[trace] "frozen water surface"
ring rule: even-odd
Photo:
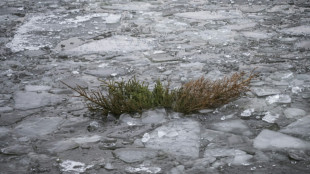
[[[152,48],[152,39],[138,39],[134,37],[122,36],[114,36],[109,38],[100,40],[85,44],[69,50],[65,53],[68,54],[88,54],[95,53],[116,52],[126,52],[139,51],[148,50]]]
[[[0,2],[0,145],[1,173],[71,173],[191,173],[195,174],[206,173],[292,173],[309,174],[309,113],[310,85],[309,62],[309,4],[307,0],[290,1],[272,0],[251,1],[231,0],[220,1],[190,0],[167,1],[159,0],[148,1],[108,0],[65,0],[55,1],[12,0]],[[235,100],[217,108],[204,108],[197,113],[185,114],[174,112],[170,109],[154,108],[137,113],[126,113],[120,116],[109,113],[105,118],[100,112],[96,113],[89,112],[85,101],[61,82],[74,87],[78,85],[87,90],[94,90],[102,87],[99,80],[127,80],[135,76],[138,80],[145,81],[152,90],[158,78],[172,89],[178,88],[183,84],[202,76],[212,80],[218,80],[235,72],[244,71],[248,73],[253,70],[258,73],[258,77],[251,82],[250,91]]]
[[[199,154],[199,139],[200,127],[199,123],[194,121],[188,120],[176,120],[160,127],[159,127],[150,133],[150,139],[145,142],[145,147],[149,148],[158,149],[165,151],[165,152],[174,154],[178,156],[183,156],[195,158],[198,158]]]
[[[309,149],[310,147],[310,143],[301,139],[296,138],[288,135],[273,131],[264,129],[256,138],[255,137],[253,144],[255,148],[267,150],[272,150],[291,149]]]
[[[67,160],[60,163],[61,170],[64,172],[65,172],[82,173],[86,171],[86,169],[91,168],[89,167],[93,167],[91,165],[87,165],[83,163],[75,161],[69,160]]]

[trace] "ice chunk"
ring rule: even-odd
[[[264,117],[261,119],[269,123],[276,123],[274,122],[278,119],[280,115],[278,114],[273,114],[270,112],[266,112]]]
[[[9,135],[11,131],[11,130],[5,127],[0,127],[0,140],[4,138],[9,137]]]
[[[157,150],[142,148],[120,148],[122,149],[117,149],[113,152],[116,157],[127,163],[141,162],[147,159],[155,158],[157,156],[158,152]]]
[[[295,47],[302,50],[302,49],[306,50],[310,50],[310,40],[306,40],[304,41],[300,41],[302,42],[295,43]]]
[[[253,91],[258,97],[261,97],[266,96],[279,94],[281,93],[280,90],[276,89],[270,89],[258,88],[254,88]]]
[[[286,33],[284,34],[299,35],[310,35],[310,25],[303,25],[299,26],[289,28],[283,29],[282,28],[281,32]]]
[[[90,132],[92,132],[96,130],[100,127],[100,124],[96,121],[92,121],[92,123],[91,121],[87,127],[87,130]]]
[[[258,149],[269,150],[279,150],[292,148],[295,149],[310,149],[310,143],[300,139],[287,135],[277,132],[265,129],[254,139],[254,144],[253,142],[254,147]]]
[[[288,108],[284,110],[284,115],[288,118],[293,118],[297,119],[302,117],[306,115],[306,112],[304,110],[297,108]]]
[[[241,153],[237,153],[232,162],[232,164],[237,165],[249,165],[252,164],[248,161],[253,158],[253,156],[245,153],[246,152],[241,151]]]
[[[247,117],[251,116],[254,111],[254,108],[250,108],[252,109],[247,109],[242,112],[241,115],[243,117]]]
[[[145,133],[142,138],[141,140],[143,143],[147,142],[150,138],[150,137],[149,133]]]
[[[283,71],[279,72],[276,72],[270,75],[270,77],[271,79],[279,81],[284,80],[286,81],[292,79],[294,76],[293,72],[289,71]]]
[[[130,52],[137,51],[148,50],[152,48],[152,40],[150,39],[140,39],[128,36],[114,36],[100,40],[91,42],[66,51],[66,53],[71,54],[79,54],[77,55],[84,54],[96,53],[109,52]]]
[[[293,92],[291,93],[297,94],[303,91],[303,88],[297,86],[293,86],[295,87],[292,87],[291,91]]]
[[[150,8],[155,7],[151,4],[146,2],[139,2],[141,1],[135,2],[136,1],[132,2],[130,0],[130,3],[125,3],[127,4],[122,3],[118,4],[114,4],[110,6],[106,6],[106,5],[101,8],[108,9],[114,9],[128,11],[149,11]]]
[[[14,97],[15,105],[15,109],[25,110],[38,108],[49,105],[54,105],[60,103],[62,100],[63,99],[58,96],[44,92],[40,93],[32,92],[16,92]]]
[[[121,15],[110,14],[109,16],[105,18],[107,24],[108,23],[118,23],[120,21],[121,17]]]
[[[26,85],[25,88],[25,90],[29,92],[44,91],[50,90],[52,88],[49,86],[35,85]]]
[[[207,149],[204,154],[204,157],[209,157],[211,156],[217,158],[229,157],[227,161],[225,162],[229,162],[235,165],[250,165],[250,163],[251,162],[247,161],[254,157],[253,156],[248,154],[245,152],[241,150],[237,149],[230,149],[220,148],[217,148],[213,149]]]
[[[26,120],[22,122],[17,126],[15,127],[14,132],[19,135],[22,136],[33,137],[44,136],[57,130],[58,127],[63,120],[62,118],[58,117],[42,117],[38,118],[31,118]]]
[[[306,116],[290,124],[284,128],[280,130],[280,132],[290,134],[297,135],[303,137],[304,137],[308,140],[310,140],[310,116]]]
[[[52,142],[47,145],[47,150],[52,153],[58,153],[73,149],[80,147],[78,146],[80,145],[75,142],[71,140],[61,140],[57,142]]]
[[[230,120],[226,121],[215,123],[212,125],[211,126],[212,129],[220,131],[233,133],[241,135],[252,135],[252,133],[249,129],[249,128],[243,120]]]
[[[246,37],[256,39],[258,40],[263,39],[267,39],[271,37],[272,37],[273,34],[263,32],[257,31],[245,31],[247,32],[242,32],[242,34]]]
[[[119,121],[120,123],[124,123],[130,126],[140,125],[142,124],[140,119],[134,118],[133,118],[128,114],[122,114],[121,116],[120,114]]]
[[[199,154],[199,149],[200,143],[199,145],[200,135],[199,137],[200,130],[200,126],[198,122],[192,120],[186,119],[175,120],[170,122],[165,125],[159,127],[150,133],[150,137],[151,137],[149,141],[145,142],[145,147],[150,148],[163,150],[165,152],[173,154],[179,156],[185,156],[194,158],[198,158]]]
[[[282,95],[275,95],[267,97],[266,100],[269,104],[278,103],[283,104],[287,104],[291,103],[291,97],[289,95],[285,95],[281,94]]]
[[[167,114],[165,109],[156,109],[154,110],[149,110],[145,112],[142,113],[142,121],[143,123],[156,124],[167,122],[166,121]]]
[[[89,168],[93,167],[93,165],[87,165],[83,163],[75,161],[70,160],[66,160],[61,163],[60,162],[60,167],[62,172],[67,172],[82,173],[84,172]]]
[[[97,135],[92,135],[94,136],[82,136],[74,138],[69,139],[79,144],[92,143],[99,142],[101,140],[101,136]]]
[[[0,113],[5,113],[13,111],[13,108],[8,106],[3,106],[5,107],[0,107]]]
[[[28,146],[16,144],[15,145],[9,146],[1,149],[0,152],[0,153],[8,155],[19,155],[28,154],[28,153],[33,151],[31,147],[32,146]]]
[[[179,17],[195,19],[200,20],[220,20],[227,19],[242,18],[242,12],[238,11],[239,10],[235,10],[227,11],[229,12],[222,10],[218,10],[220,11],[202,11],[192,12],[178,13],[174,15],[178,17]]]
[[[227,25],[226,25],[220,28],[232,30],[234,30],[241,31],[239,30],[244,30],[250,28],[252,28],[256,26],[256,23],[252,21],[248,20],[244,20],[240,19],[242,20],[236,20],[237,24]]]
[[[148,173],[155,174],[160,172],[161,170],[161,168],[159,167],[154,167],[146,166],[142,164],[143,165],[141,165],[138,167],[128,167],[124,170],[126,170],[126,172],[131,173]]]

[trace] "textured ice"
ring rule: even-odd
[[[230,163],[236,165],[250,165],[250,163],[251,162],[247,161],[254,157],[253,156],[248,154],[245,152],[241,150],[237,149],[231,149],[219,148],[216,148],[212,149],[206,149],[204,155],[204,157],[209,157],[211,156],[217,158],[221,158],[228,157],[227,161],[225,162]]]
[[[76,174],[82,173],[84,172],[89,168],[93,167],[93,165],[87,165],[83,163],[75,161],[70,160],[66,160],[60,163],[60,167],[62,172],[72,172]]]
[[[96,41],[91,42],[66,51],[67,54],[86,54],[95,53],[114,52],[129,52],[147,50],[152,49],[152,39],[138,39],[134,37],[118,35],[116,35],[108,38]]]
[[[44,28],[40,26],[37,25],[37,24],[40,20],[44,20],[46,17],[38,15],[33,17],[27,22],[23,24],[23,25],[19,27],[12,41],[7,44],[6,46],[12,50],[14,52],[16,52],[21,51],[25,49],[30,50],[39,50],[41,46],[42,47],[46,46],[50,46],[50,43],[46,42],[39,43],[37,42],[31,43],[32,39],[31,38],[32,35],[28,33],[32,31],[36,31],[44,30]],[[44,39],[39,39],[42,40]]]
[[[11,130],[5,127],[0,127],[0,140],[3,138],[7,137],[11,131]]]
[[[260,39],[267,39],[272,37],[273,35],[274,34],[260,32],[256,31],[248,31],[246,32],[242,32],[242,34],[246,37],[255,39],[259,40]]]
[[[239,20],[237,24],[230,25],[226,25],[220,28],[224,29],[233,30],[240,31],[238,30],[243,30],[255,27],[256,25],[257,24],[251,21],[240,21],[239,23]]]
[[[246,136],[252,135],[252,133],[249,128],[243,120],[228,120],[226,121],[215,123],[211,126],[212,129],[220,131],[233,133],[241,135],[248,135]]]
[[[297,35],[310,35],[310,25],[303,25],[294,27],[290,28],[286,28],[281,30],[280,31],[286,34]]]
[[[268,7],[265,5],[249,5],[251,6],[247,5],[240,5],[239,8],[242,12],[253,13],[255,13],[260,12],[266,9]]]
[[[272,13],[281,11],[286,10],[288,10],[290,7],[290,5],[276,5],[271,8],[266,11]]]
[[[13,111],[13,108],[8,106],[3,106],[5,107],[0,107],[0,113],[5,113]]]
[[[24,92],[18,91],[20,92],[16,92],[14,97],[15,105],[15,109],[25,110],[39,108],[44,106],[53,105],[60,103],[62,100],[63,99],[58,96],[44,92],[40,93],[32,92]]]
[[[266,112],[264,117],[261,119],[269,123],[275,123],[275,121],[281,116],[278,114],[274,114],[270,112]]]
[[[309,50],[310,50],[310,40],[304,40],[306,41],[302,41],[295,44],[295,47],[299,49],[304,48],[302,49]]]
[[[105,22],[108,23],[118,23],[120,21],[121,17],[121,15],[110,14],[109,16],[105,18]]]
[[[254,139],[253,146],[258,149],[268,150],[272,150],[293,149],[310,149],[310,143],[306,141],[281,133],[265,129]]]
[[[101,136],[97,135],[92,135],[94,136],[82,136],[69,139],[79,144],[89,143],[93,143],[98,142],[101,140]]]
[[[280,94],[281,92],[281,91],[277,89],[263,88],[253,88],[252,91],[259,97],[267,96],[272,95]]]
[[[46,47],[53,48],[62,39],[59,37],[53,37],[54,34],[58,34],[62,31],[64,32],[69,29],[76,36],[83,34],[87,31],[89,33],[93,33],[104,30],[104,23],[115,23],[119,22],[121,16],[117,14],[101,13],[95,13],[93,14],[89,14],[77,16],[68,15],[64,15],[56,14],[58,15],[51,14],[53,15],[36,14],[36,16],[33,16],[21,26],[18,29],[11,42],[9,42],[6,46],[12,50],[13,52],[17,52],[25,50],[38,50],[41,48]],[[88,23],[92,20],[97,20],[101,22],[95,23]],[[79,25],[87,23],[87,25]],[[42,33],[48,33],[47,35]]]
[[[200,130],[200,126],[198,122],[190,120],[184,119],[172,121],[160,127],[159,127],[150,133],[150,139],[145,143],[145,147],[149,148],[158,149],[168,153],[174,154],[178,156],[185,156],[194,158],[198,158],[199,154],[199,143],[200,135],[199,137]]]
[[[178,31],[182,31],[186,30],[186,29],[188,26],[188,24],[174,20],[165,18],[155,23],[154,30],[161,33],[169,33]]]
[[[275,95],[267,97],[266,100],[269,104],[278,103],[283,104],[287,104],[291,103],[291,97],[289,95],[285,95],[281,94],[279,95]]]
[[[122,114],[121,116],[120,114],[119,121],[120,123],[124,123],[130,126],[139,125],[141,125],[142,124],[141,119],[135,118],[134,119],[131,115],[127,114]]]
[[[281,72],[276,72],[270,75],[270,78],[274,80],[280,81],[284,80],[286,81],[290,80],[294,77],[294,73],[290,71],[285,71]]]
[[[284,110],[284,115],[288,118],[293,118],[297,119],[302,117],[306,115],[306,112],[304,110],[297,108],[288,108]]]
[[[247,109],[251,109],[252,108],[255,110],[253,111],[263,112],[267,110],[269,106],[268,104],[267,106],[267,103],[265,99],[261,98],[250,98],[246,99],[240,99],[234,102],[238,105],[243,106],[243,108],[247,110]]]
[[[51,87],[50,86],[36,85],[26,85],[25,87],[25,91],[31,92],[42,91],[46,91],[51,89]]]
[[[297,135],[303,137],[304,137],[308,140],[310,140],[310,116],[306,116],[290,124],[284,128],[280,130],[280,132],[290,134]]]
[[[150,137],[149,133],[145,133],[142,138],[141,141],[144,143],[150,140],[151,137]]]
[[[141,165],[138,167],[128,167],[124,170],[126,170],[126,172],[131,173],[148,173],[155,174],[160,172],[161,170],[161,168],[159,167],[146,166],[142,164],[143,165]]]
[[[240,115],[243,117],[248,117],[252,115],[252,113],[256,110],[253,108],[249,109],[247,109],[243,111]]]
[[[125,75],[127,72],[125,68],[115,67],[105,67],[101,68],[97,68],[91,69],[86,71],[85,74],[94,75],[92,76],[101,77],[113,77],[117,75]]]
[[[68,24],[72,23],[76,24],[88,21],[94,18],[105,18],[109,16],[109,14],[107,13],[97,13],[95,14],[89,14],[82,16],[76,16],[75,18],[71,18],[61,21],[60,24],[65,25],[63,24]]]
[[[200,20],[220,20],[227,19],[242,18],[242,12],[235,10],[227,11],[229,12],[222,10],[224,11],[204,11],[192,12],[178,13],[174,15],[176,16],[186,18],[188,18]]]
[[[102,8],[110,9],[114,9],[130,11],[147,11],[154,6],[149,3],[143,2],[130,2],[132,3],[122,4],[114,4],[110,6],[103,6]]]
[[[228,29],[220,29],[216,30],[206,30],[199,33],[198,36],[199,37],[202,39],[207,41],[212,44],[217,44],[221,45],[226,44],[230,42],[233,42],[235,37],[237,35],[235,31],[232,31]]]
[[[165,109],[157,109],[153,110],[150,110],[143,112],[141,117],[143,118],[141,119],[143,123],[152,124],[157,124],[166,122],[166,120],[167,114]]]
[[[52,133],[52,132],[57,130],[58,126],[63,122],[63,119],[59,117],[41,117],[37,118],[30,118],[24,121],[15,127],[14,132],[19,135],[22,136],[32,137],[43,136]]]
[[[69,139],[70,140],[61,140],[57,142],[52,142],[47,145],[47,150],[52,153],[59,153],[64,152],[69,150],[74,149],[79,147],[79,144]]]
[[[291,93],[297,94],[303,91],[303,88],[297,86],[293,86],[295,87],[292,87],[291,91],[293,92]]]
[[[151,159],[156,157],[158,153],[158,151],[157,150],[142,148],[122,148],[114,151],[113,152],[115,156],[116,157],[127,163],[141,162],[147,159]]]

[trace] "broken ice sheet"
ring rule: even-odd
[[[92,165],[87,165],[83,163],[75,161],[69,160],[67,160],[60,163],[61,171],[64,172],[69,172],[80,173],[84,172],[88,169],[94,166]]]
[[[281,115],[277,114],[274,114],[270,112],[266,112],[264,117],[261,119],[269,123],[275,123],[275,122],[279,117]]]
[[[147,142],[150,138],[150,137],[149,133],[145,133],[142,138],[141,140],[143,143]]]
[[[161,168],[157,167],[147,167],[142,164],[143,165],[141,165],[138,167],[127,167],[126,170],[128,173],[142,173],[140,172],[145,173],[143,172],[147,173],[151,173],[153,174],[153,173],[155,174],[160,172],[161,170]]]
[[[291,91],[293,92],[291,93],[297,94],[303,91],[303,89],[301,87],[295,86],[293,87],[292,87]]]
[[[254,111],[254,108],[252,108],[244,110],[241,114],[242,117],[247,117],[251,116]]]
[[[261,97],[266,96],[279,94],[281,93],[280,90],[276,89],[270,89],[258,88],[254,88],[253,91],[258,97]]]
[[[278,103],[283,104],[287,104],[291,103],[291,97],[289,95],[285,95],[281,94],[282,95],[275,95],[267,97],[266,100],[269,104]]]

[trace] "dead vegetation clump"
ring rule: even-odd
[[[116,116],[118,116],[124,113],[140,113],[144,110],[157,107],[162,107],[187,114],[196,112],[203,109],[211,108],[215,108],[228,103],[231,101],[236,99],[249,90],[251,80],[258,75],[251,72],[248,76],[245,72],[235,73],[229,77],[225,77],[222,79],[213,81],[202,77],[196,80],[190,81],[184,84],[179,88],[171,91],[168,86],[165,86],[158,80],[153,90],[149,90],[149,86],[144,82],[137,81],[135,77],[131,78],[127,82],[123,80],[119,82],[111,81],[102,81],[102,89],[94,90],[90,91],[80,86],[72,87],[64,83],[64,84],[78,93],[80,97],[84,98],[90,111],[101,112],[105,116],[110,113]]]
[[[227,76],[222,79],[213,81],[209,79],[205,79],[204,77],[198,78],[200,79],[190,81],[184,84],[181,88],[176,91],[176,97],[175,104],[173,108],[176,111],[184,113],[190,113],[209,108],[215,108],[228,103],[236,99],[249,90],[250,81],[257,75],[252,73],[246,78],[246,73],[242,72],[240,73],[234,73],[232,76],[228,77]]]

